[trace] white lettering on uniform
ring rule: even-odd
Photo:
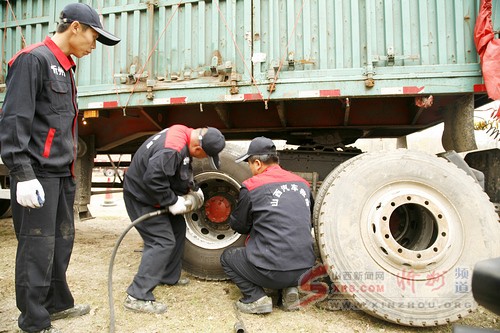
[[[289,186],[285,184],[281,186],[281,188],[283,191],[284,192],[290,191],[291,190],[287,187]]]
[[[277,188],[276,188],[272,194],[275,198],[272,199],[270,203],[272,207],[277,207],[279,204],[279,200],[285,192],[291,192],[289,191],[298,192],[305,199],[305,203],[306,207],[310,207],[310,200],[307,195],[307,192],[296,184],[284,184]]]
[[[60,66],[52,65],[50,67],[53,73],[54,74],[56,75],[65,77],[66,75],[65,76],[65,72]]]
[[[157,139],[161,137],[161,135],[156,135],[156,136],[152,138],[150,142],[148,142],[148,144],[146,146],[147,149],[149,149]]]
[[[273,196],[280,198],[283,193],[283,192],[278,189],[277,189],[273,192]]]

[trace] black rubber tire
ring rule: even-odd
[[[0,199],[0,218],[7,218],[11,216],[12,215],[11,210],[11,205],[10,200],[4,199]]]
[[[444,324],[455,321],[473,311],[477,306],[470,291],[470,280],[474,265],[478,260],[500,256],[500,246],[497,240],[500,228],[493,205],[477,183],[454,165],[441,158],[423,153],[401,149],[395,151],[362,154],[331,173],[324,181],[315,204],[318,243],[322,260],[335,287],[332,297],[341,295],[369,314],[397,324],[412,326],[431,326]]]
[[[11,216],[12,215],[11,208],[11,203],[9,199],[0,199],[0,218],[7,218]],[[0,188],[7,188],[6,181],[7,176],[0,176]]]
[[[315,236],[319,235],[318,234],[318,223],[319,217],[321,213],[321,208],[323,205],[323,201],[326,195],[329,190],[329,186],[325,186],[321,185],[316,194],[314,207],[313,208],[313,214],[312,218]],[[342,173],[346,167],[356,160],[362,156],[362,154],[353,157],[342,163],[333,169],[327,176],[322,183],[324,184],[328,181],[332,181],[338,177]]]
[[[203,208],[185,215],[188,227],[183,258],[183,269],[195,277],[208,280],[224,280],[228,279],[220,264],[220,256],[225,248],[243,246],[246,236],[238,234],[230,229],[227,222],[212,224],[207,218]],[[213,169],[207,159],[194,159],[193,168],[195,179],[202,189],[205,197],[205,203],[214,195],[223,195],[230,202],[233,208],[236,203],[241,182],[251,177],[251,173],[246,163],[237,164],[233,161],[247,150],[242,146],[228,142],[225,149],[220,153],[221,165],[219,170]]]

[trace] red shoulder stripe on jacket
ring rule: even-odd
[[[44,45],[44,43],[42,42],[41,42],[28,46],[25,48],[19,51],[9,60],[8,65],[10,67],[20,54],[32,52],[31,51],[34,49],[40,46]]]
[[[169,148],[177,151],[181,151],[184,147],[184,146],[190,142],[190,136],[193,129],[187,127],[183,125],[172,125],[168,130],[166,134],[164,146],[165,148]]]
[[[308,187],[309,185],[306,180],[299,176],[288,171],[282,169],[279,165],[275,165],[270,167],[260,174],[250,178],[242,183],[251,191],[259,187],[264,185],[273,183],[292,182],[300,182],[306,184]]]

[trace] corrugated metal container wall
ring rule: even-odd
[[[281,83],[305,83],[310,88],[324,81],[334,82],[342,88],[342,95],[380,95],[383,83],[368,91],[363,82],[374,77],[381,81],[395,79],[480,76],[478,61],[472,35],[480,0],[334,0],[243,0],[185,1],[96,0],[86,1],[102,15],[104,27],[123,39],[116,47],[97,46],[92,55],[79,60],[77,76],[80,94],[85,95],[127,93],[131,88],[130,75],[140,77],[156,90],[181,88],[222,87],[229,85],[217,78],[217,70],[231,68],[239,87],[256,90],[267,95],[266,86],[277,73]],[[43,40],[44,36],[54,30],[58,15],[65,4],[73,1],[22,0],[2,2],[0,15],[3,22],[0,29],[3,36],[2,75],[6,73],[5,63],[23,46]],[[465,87],[448,87],[428,84],[425,93],[445,93],[462,92]],[[222,94],[205,93],[192,96],[191,102],[210,102]],[[277,91],[272,98],[286,98],[286,92]],[[498,7],[498,0],[493,0],[494,9]],[[500,15],[497,8],[493,19]]]
[[[246,73],[248,81],[249,76],[242,59],[250,59],[250,45],[234,34],[241,34],[246,23],[250,27],[250,1],[158,1],[153,5],[140,1],[105,1],[100,11],[104,18],[104,26],[122,39],[121,43],[112,48],[100,47],[91,56],[80,60],[78,82],[80,86],[103,83],[110,83],[109,79],[114,75],[117,85],[130,74],[141,74],[143,78],[158,80],[183,80],[200,78],[204,76],[211,77],[210,68],[211,64],[220,65],[229,60],[239,73]],[[241,57],[236,55],[242,51]],[[234,40],[238,46],[234,47]],[[248,9],[244,9],[244,3]]]
[[[423,66],[420,70],[429,71],[429,66],[438,65],[442,71],[444,65],[459,65],[477,63],[478,59],[472,37],[477,8],[476,1],[472,0],[457,1],[449,0],[419,1],[401,0],[329,1],[324,0],[310,1],[268,1],[255,1],[255,26],[261,38],[260,42],[255,43],[254,50],[267,54],[267,61],[260,66],[260,72],[266,71],[270,64],[284,62],[285,77],[297,76],[297,70],[320,71],[309,74],[314,77],[329,76],[362,75],[371,70],[371,66],[391,68],[377,70],[377,74],[388,73],[401,74],[407,71],[399,66]],[[291,56],[294,61],[294,73],[286,72]],[[338,70],[337,74],[329,70]]]
[[[1,69],[0,83],[4,83],[7,71],[7,63],[17,51],[28,45],[43,40],[49,32],[49,20],[53,17],[55,1],[42,1],[37,0],[31,1],[3,2],[0,8],[0,30],[2,38],[2,52],[0,53]]]

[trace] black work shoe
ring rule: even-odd
[[[236,306],[240,311],[244,313],[255,314],[260,314],[271,313],[272,311],[272,299],[268,296],[263,296],[263,297],[251,303],[243,303],[240,301],[236,302]]]
[[[295,287],[291,287],[283,289],[282,298],[282,307],[284,311],[294,311],[299,310],[299,293],[297,288]]]
[[[53,321],[66,318],[70,318],[84,315],[89,313],[90,311],[90,306],[87,304],[75,304],[73,308],[71,308],[58,312],[51,314],[50,317],[51,321]]]

